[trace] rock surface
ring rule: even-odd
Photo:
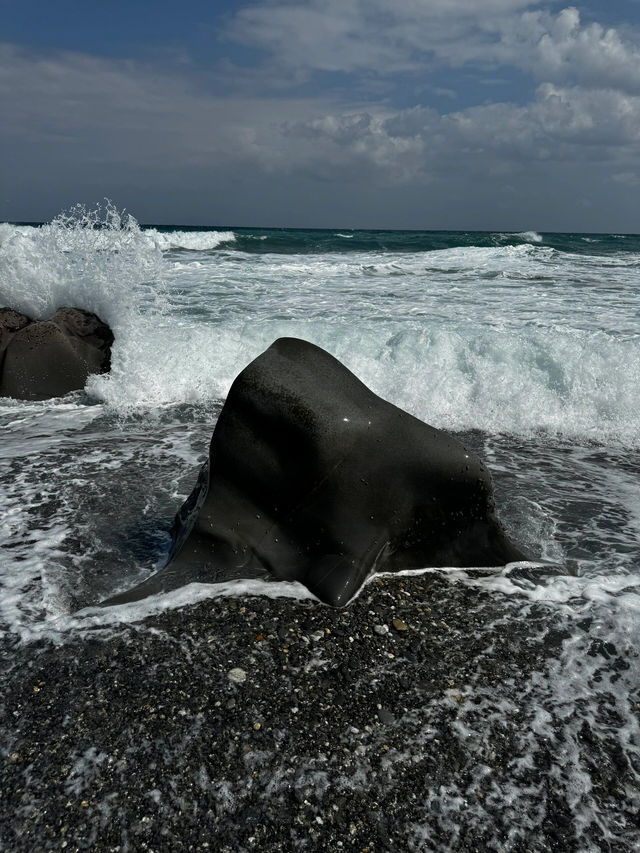
[[[29,400],[40,400],[61,396],[71,391],[83,389],[89,374],[109,372],[111,348],[114,339],[110,328],[94,314],[76,308],[62,307],[48,320],[33,321],[25,315],[8,308],[0,308],[0,396]]]
[[[175,523],[174,560],[152,580],[106,603],[121,603],[190,582],[269,575],[278,579],[299,581],[324,602],[340,607],[351,599],[370,573],[436,566],[497,566],[525,558],[507,538],[495,515],[490,475],[482,461],[453,437],[426,424],[375,395],[334,357],[313,344],[298,339],[280,338],[237,376],[222,410],[211,441],[209,461]]]

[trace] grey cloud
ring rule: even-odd
[[[580,151],[596,149],[604,160],[637,150],[640,139],[640,97],[611,89],[589,89],[545,83],[539,86],[535,99],[527,105],[489,104],[443,115],[425,106],[402,110],[349,107],[328,99],[258,98],[222,98],[193,88],[188,78],[129,63],[72,54],[37,57],[7,46],[0,47],[0,97],[4,114],[13,116],[2,133],[25,142],[54,145],[92,161],[121,161],[145,170],[176,165],[177,159],[194,167],[211,167],[229,162],[248,162],[270,171],[314,168],[320,165],[371,167],[384,180],[408,181],[429,177],[432,164],[458,150],[519,158],[546,158],[549,150],[556,158],[581,156]]]
[[[376,115],[365,113],[326,117],[289,126],[286,134],[299,140],[298,152],[290,145],[287,160],[291,169],[297,161],[308,164],[310,156],[361,169],[374,167],[382,180],[394,182],[431,181],[456,161],[460,168],[477,169],[480,161],[484,168],[518,169],[535,161],[567,161],[588,163],[594,159],[604,161],[633,162],[640,144],[640,98],[607,90],[587,91],[577,88],[561,88],[546,83],[539,88],[536,99],[524,108],[509,104],[492,104],[443,115],[431,109],[419,108]],[[312,150],[303,143],[311,136],[315,142]]]
[[[195,85],[188,72],[68,53],[39,55],[6,45],[0,47],[0,111],[11,118],[0,129],[3,174],[0,195],[0,217],[17,217],[15,204],[27,198],[34,210],[53,197],[54,214],[64,203],[114,193],[138,215],[152,217],[159,205],[171,208],[170,218],[275,223],[298,225],[336,223],[336,211],[348,211],[353,225],[411,227],[493,227],[483,216],[485,201],[517,228],[519,196],[536,199],[542,212],[548,208],[544,193],[552,194],[571,176],[571,192],[594,185],[611,196],[612,209],[637,213],[637,204],[631,196],[640,145],[640,97],[620,91],[543,83],[529,105],[490,104],[443,114],[431,108],[396,109],[350,104],[329,99],[221,97]],[[424,220],[424,209],[433,210],[433,219]]]
[[[290,117],[305,118],[335,108],[335,103],[320,98],[312,103],[306,100],[250,97],[223,98],[194,86],[190,78],[176,70],[163,70],[128,61],[109,60],[77,53],[34,54],[11,45],[0,45],[0,107],[3,115],[12,117],[3,125],[2,136],[44,148],[48,145],[64,149],[66,157],[125,163],[140,169],[176,167],[177,161],[195,166],[209,166],[228,158],[253,157],[258,138],[267,146],[273,128]]]

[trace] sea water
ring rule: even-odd
[[[118,622],[214,594],[306,594],[296,584],[195,586],[138,605],[97,611],[95,604],[149,576],[167,557],[171,519],[193,487],[223,401],[235,376],[280,335],[313,341],[336,356],[377,394],[435,426],[458,435],[487,461],[493,475],[498,513],[510,535],[535,561],[490,572],[440,570],[459,583],[481,586],[505,597],[505,619],[526,619],[531,607],[546,606],[565,624],[569,638],[552,674],[522,699],[538,732],[550,727],[550,712],[567,722],[561,739],[574,818],[598,821],[604,838],[616,838],[589,791],[589,778],[575,749],[575,716],[618,744],[640,783],[639,666],[640,623],[640,237],[636,235],[318,230],[243,228],[146,227],[110,205],[94,211],[77,208],[42,226],[0,224],[0,303],[41,318],[65,304],[96,312],[115,333],[111,374],[91,377],[83,391],[45,402],[0,401],[0,629],[11,642],[27,643],[35,638],[79,636],[90,627],[118,631]],[[585,641],[625,662],[607,675],[600,655],[584,656]],[[461,740],[482,736],[480,722],[460,716]],[[615,721],[599,712],[605,699],[615,712]]]

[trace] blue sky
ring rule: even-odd
[[[111,2],[107,4],[0,0],[0,203],[0,220],[42,220],[78,201],[91,203],[108,196],[143,222],[316,227],[362,227],[640,231],[640,0],[590,0],[576,5],[508,0],[256,0],[252,2]]]

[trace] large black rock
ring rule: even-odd
[[[35,321],[9,308],[0,308],[0,396],[29,400],[40,400],[61,396],[71,391],[83,389],[89,374],[107,372],[110,368],[111,347],[114,339],[111,329],[94,314],[75,308],[61,307],[49,320]]]
[[[300,581],[320,599],[337,607],[348,602],[371,572],[438,566],[496,566],[526,558],[509,542],[495,515],[490,474],[480,459],[454,438],[426,424],[375,395],[333,356],[303,340],[284,338],[278,340],[237,376],[221,413],[211,441],[209,462],[203,468],[196,488],[175,519],[172,561],[151,580],[106,603],[130,601],[189,582],[253,576],[262,573],[281,579]]]

